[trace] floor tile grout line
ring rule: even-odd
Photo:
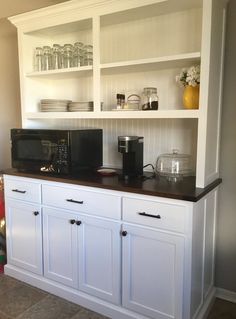
[[[15,281],[15,285],[12,287],[5,289],[3,293],[2,291],[3,294],[5,294],[15,289],[19,286],[24,284],[24,283],[14,278],[11,278],[11,280]],[[0,274],[0,279],[1,277],[1,275],[4,275],[2,274]],[[1,291],[0,290],[0,294],[1,296]]]
[[[20,317],[22,315],[27,311],[39,303],[45,299],[50,295],[48,294],[46,294],[43,298],[36,302],[26,309],[16,317],[13,319],[16,319]]]
[[[4,312],[0,310],[0,315],[6,316],[8,319],[15,319],[15,318],[9,315],[8,315]]]

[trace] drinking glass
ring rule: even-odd
[[[72,58],[73,46],[70,44],[65,44],[63,48],[63,67],[65,68],[69,68],[73,66],[72,62]]]
[[[54,69],[58,69],[62,68],[62,66],[61,59],[62,61],[61,52],[61,46],[58,44],[53,44],[52,53],[53,51],[52,60],[52,68]]]
[[[43,69],[43,49],[40,47],[36,47],[35,50],[34,68],[35,71],[42,71]]]
[[[91,45],[85,45],[83,48],[83,63],[84,67],[86,65],[92,65],[93,63],[93,46]]]
[[[51,47],[49,46],[44,46],[43,49],[43,70],[51,70],[52,68],[52,54]]]

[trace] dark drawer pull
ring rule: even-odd
[[[34,211],[33,213],[35,216],[39,215],[39,212],[38,211]]]
[[[16,189],[12,189],[13,193],[14,192],[25,194],[26,192],[27,191],[23,191]]]
[[[83,201],[78,201],[71,199],[66,199],[67,203],[68,202],[79,204],[83,204]]]
[[[79,226],[83,223],[80,221],[76,221],[76,225]]]
[[[73,224],[71,225],[75,224],[76,221],[74,219],[70,219],[72,220],[69,220],[70,224]]]
[[[139,212],[138,214],[142,216],[150,217],[154,218],[161,219],[161,216],[159,214],[157,215],[148,214],[144,212]]]

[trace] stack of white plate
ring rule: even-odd
[[[42,99],[40,102],[40,111],[45,112],[65,112],[68,110],[68,106],[69,102],[72,102],[69,100],[65,100],[47,99]]]
[[[93,111],[93,102],[70,102],[68,106],[68,111],[73,112],[78,112],[85,111],[83,112],[89,111]]]

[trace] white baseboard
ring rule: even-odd
[[[4,268],[4,272],[5,274],[38,288],[60,297],[69,301],[77,304],[108,317],[114,319],[148,319],[148,317],[140,315],[134,312],[124,308],[118,305],[112,304],[72,288],[68,287],[36,274],[32,273],[11,265],[7,264]]]
[[[207,318],[210,311],[214,303],[216,291],[215,287],[212,287],[208,293],[208,294],[205,301],[203,305],[201,304],[200,308],[193,317],[193,319],[205,319]]]
[[[79,304],[94,311],[98,312],[106,316],[112,317],[114,319],[143,319],[148,318],[128,310],[116,305],[111,304],[107,302],[78,291],[74,289],[64,286],[42,277],[23,270],[18,268],[11,265],[6,265],[4,269],[5,274],[9,275],[19,280],[23,281],[48,292],[56,295],[60,297]],[[193,319],[206,319],[209,312],[214,302],[215,297],[235,303],[236,303],[236,292],[229,291],[221,288],[212,287],[208,293],[207,298],[193,317]]]
[[[235,303],[236,303],[236,292],[231,291],[220,288],[216,288],[216,291],[215,296],[218,298],[228,301]]]

